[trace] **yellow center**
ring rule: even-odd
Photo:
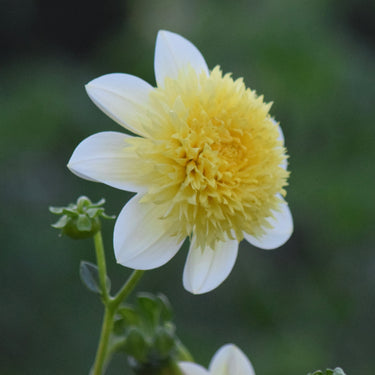
[[[217,241],[223,240],[227,237],[242,240],[244,231],[259,238],[269,226],[266,218],[272,215],[272,210],[277,210],[280,204],[277,194],[285,195],[284,187],[289,173],[280,166],[286,158],[285,150],[279,138],[278,125],[270,118],[269,111],[271,104],[263,103],[263,97],[258,97],[254,91],[247,89],[241,79],[234,81],[229,74],[223,76],[219,67],[215,67],[209,76],[203,73],[198,77],[192,68],[181,71],[177,79],[166,78],[164,87],[158,87],[149,95],[153,114],[149,119],[150,123],[147,127],[149,138],[133,138],[132,143],[136,152],[144,164],[144,181],[149,188],[142,201],[160,205],[160,217],[176,224],[175,235],[181,238],[194,234],[198,245],[202,248],[208,246],[214,249]]]

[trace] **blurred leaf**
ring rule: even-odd
[[[137,301],[140,311],[150,325],[150,329],[154,330],[158,324],[159,320],[161,307],[158,301],[152,294],[146,293],[139,293],[137,296]]]
[[[135,326],[139,324],[140,318],[138,314],[133,307],[125,305],[125,306],[120,307],[118,310],[118,312],[123,319],[125,320],[126,324],[130,326],[133,325]]]
[[[160,319],[165,322],[165,321],[169,321],[171,320],[173,316],[172,307],[169,300],[164,294],[160,293],[157,295],[157,299],[159,303],[161,308],[160,311]]]
[[[167,358],[171,353],[172,349],[174,349],[175,345],[175,335],[174,330],[171,326],[167,326],[165,327],[159,327],[157,328],[154,340],[154,347],[158,352],[161,358]]]
[[[101,294],[101,290],[100,283],[98,267],[94,264],[86,261],[81,261],[80,266],[80,276],[82,281],[87,288],[91,291],[98,294]],[[107,276],[106,278],[106,288],[109,292],[111,283],[109,278]]]
[[[148,349],[148,345],[146,340],[143,334],[139,329],[135,327],[131,327],[126,337],[126,340],[124,344],[124,349],[127,354],[135,359],[139,362],[145,361],[147,357]]]

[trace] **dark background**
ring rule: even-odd
[[[84,193],[94,200],[106,197],[108,214],[117,214],[129,197],[127,193],[79,179],[67,171],[66,164],[77,143],[97,131],[122,129],[94,107],[84,91],[84,84],[101,75],[113,72],[124,72],[136,75],[154,84],[153,67],[154,42],[159,28],[177,32],[189,39],[201,50],[211,68],[218,64],[236,77],[243,76],[247,85],[274,102],[272,113],[282,125],[290,158],[291,176],[287,199],[294,215],[295,231],[288,244],[275,251],[262,251],[242,242],[237,263],[229,278],[213,292],[200,296],[192,296],[182,288],[182,273],[187,246],[165,267],[147,272],[138,289],[166,293],[174,307],[179,335],[200,363],[206,366],[215,351],[226,342],[236,343],[251,359],[258,375],[303,375],[312,370],[340,365],[351,375],[371,375],[375,373],[374,339],[375,327],[374,183],[375,137],[374,114],[375,82],[375,3],[370,0],[350,0],[181,1],[68,0],[61,2],[42,0],[2,0],[0,7],[0,194],[1,200],[0,217],[0,374],[5,375],[37,374],[44,375],[88,374],[96,349],[102,312],[101,303],[80,284],[78,270],[80,259],[94,260],[92,241],[76,241],[59,237],[50,225],[56,218],[48,212],[48,205],[65,205]],[[109,269],[116,290],[131,271],[115,264],[111,242],[113,222],[105,222],[104,233]],[[117,355],[107,375],[128,373],[124,358]]]

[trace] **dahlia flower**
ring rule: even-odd
[[[244,238],[257,248],[272,249],[285,244],[293,230],[292,216],[284,199],[288,175],[284,139],[280,126],[269,114],[271,104],[263,102],[263,98],[245,86],[242,78],[235,80],[228,74],[223,75],[219,66],[210,71],[202,55],[192,43],[179,35],[168,31],[160,31],[157,36],[154,62],[156,87],[133,75],[118,73],[105,75],[93,80],[86,85],[87,94],[100,109],[132,134],[109,131],[95,134],[82,141],[74,151],[68,165],[71,171],[80,177],[137,193],[123,208],[117,219],[114,230],[114,251],[118,263],[133,269],[152,269],[162,266],[176,254],[187,236],[191,241],[183,276],[183,285],[189,291],[196,294],[208,292],[223,282],[232,270],[237,256],[239,242]]]

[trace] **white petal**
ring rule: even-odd
[[[149,100],[149,95],[153,87],[143,80],[133,75],[118,73],[113,73],[102,76],[91,81],[86,86],[86,90],[89,96],[96,105],[106,114],[115,121],[129,130],[137,134],[144,136],[146,132],[143,127],[142,123],[142,119],[150,113],[150,108],[148,104]]]
[[[124,207],[119,215],[114,227],[114,249],[117,262],[129,268],[146,270],[156,268],[166,263],[177,253],[183,242],[179,240],[175,237],[171,236],[175,223],[158,218],[164,213],[160,211],[160,207],[151,203],[139,203],[142,196],[138,194],[131,199]]]
[[[271,118],[272,122],[277,126],[277,128],[279,135],[278,140],[281,141],[283,146],[285,145],[285,140],[283,132],[281,126],[276,122],[274,118]],[[283,169],[287,169],[288,163],[286,158],[280,165]]]
[[[283,245],[290,237],[293,231],[293,220],[288,204],[284,201],[281,205],[281,211],[273,211],[274,218],[267,218],[268,222],[274,227],[271,229],[266,229],[266,234],[260,238],[256,238],[244,232],[244,237],[248,242],[257,247],[263,249],[274,249],[279,247]]]
[[[143,188],[135,182],[139,176],[139,167],[141,162],[136,154],[128,150],[127,140],[133,137],[122,133],[114,132],[101,132],[88,137],[79,144],[74,151],[68,163],[68,168],[78,176],[86,179],[104,183],[113,187],[124,190],[140,192]]]
[[[202,73],[202,71],[209,75],[209,71],[204,58],[200,52],[191,42],[179,35],[168,31],[161,30],[158,34],[156,42],[155,53],[154,67],[157,85],[160,87],[164,86],[164,81],[166,77],[177,78],[179,71],[185,68],[189,65],[196,71],[198,75]]]
[[[212,359],[210,364],[209,369],[210,374],[215,375],[255,375],[254,370],[249,360],[241,350],[236,346],[232,344],[227,344],[222,347],[217,351]]]
[[[179,366],[182,371],[184,375],[209,375],[209,373],[206,369],[199,365],[195,363],[189,362],[179,362]]]
[[[279,134],[278,140],[281,141],[284,146],[285,140],[285,139],[281,126],[273,119],[272,119],[276,126],[277,126]]]
[[[194,236],[193,238],[184,269],[183,278],[183,282],[185,289],[195,294],[201,294],[212,290],[222,283],[229,275],[234,265],[238,251],[238,242],[235,240],[229,240],[217,243],[215,250],[207,247],[203,250],[196,246]]]
[[[279,134],[278,140],[280,140],[281,141],[283,146],[285,145],[285,140],[283,132],[281,126],[278,124],[277,123]],[[282,168],[286,170],[288,165],[288,160],[286,159],[284,159],[280,165]]]

